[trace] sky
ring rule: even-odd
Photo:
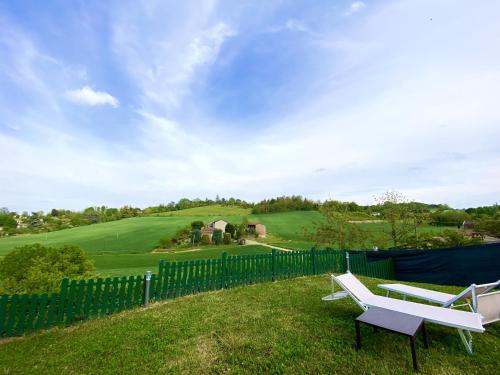
[[[298,194],[314,199],[338,199],[370,204],[385,191],[401,191],[408,199],[464,207],[494,204],[500,200],[500,2],[496,0],[470,1],[460,0],[350,1],[346,0],[234,1],[98,1],[0,1],[0,205],[16,211],[34,211],[55,208],[80,209],[90,206],[150,206],[186,198],[234,197],[254,201],[275,196]]]

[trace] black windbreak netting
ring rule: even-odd
[[[365,251],[369,262],[389,258],[393,258],[395,269],[395,276],[397,280],[449,285],[467,286],[473,283],[478,284],[493,282],[500,279],[500,243],[494,244],[430,250],[399,250],[377,251]]]

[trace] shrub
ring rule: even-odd
[[[195,243],[199,243],[201,240],[201,231],[198,229],[194,229],[192,233],[193,242]]]
[[[201,244],[204,245],[209,245],[210,243],[210,239],[209,235],[205,234],[203,236],[202,234],[201,240]]]
[[[90,272],[93,268],[93,264],[89,259],[86,253],[79,247],[70,245],[66,245],[59,248],[46,247],[39,244],[34,244],[17,247],[4,258],[0,263],[0,279],[5,293],[11,294],[20,293],[49,293],[58,291],[61,280],[66,277],[74,279],[90,277]]]
[[[231,233],[224,233],[223,242],[225,244],[229,244],[231,243],[231,239],[232,239]]]
[[[225,232],[231,234],[229,235],[234,236],[236,230],[236,226],[230,223],[228,223],[225,228]]]
[[[222,243],[223,239],[223,234],[222,230],[218,229],[215,229],[213,235],[212,239],[213,241],[216,245],[220,245]]]
[[[171,238],[169,237],[164,237],[160,239],[158,243],[158,247],[161,248],[166,249],[171,248],[174,244]]]

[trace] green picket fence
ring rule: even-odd
[[[311,251],[281,252],[273,250],[271,254],[228,256],[225,252],[221,258],[176,262],[160,261],[158,273],[152,274],[149,283],[149,294],[145,294],[147,282],[145,276],[135,276],[85,280],[73,280],[63,279],[59,293],[25,295],[0,295],[0,336],[17,336],[57,325],[68,325],[78,321],[110,315],[151,302],[180,297],[186,295],[302,276],[321,274],[328,272],[339,273],[345,272],[347,268],[345,252],[331,250]],[[350,268],[353,273],[380,278],[390,279],[394,277],[394,268],[391,260],[368,262],[365,254],[350,254]]]
[[[151,284],[152,298],[156,300],[162,300],[200,292],[230,288],[258,283],[286,279],[306,275],[311,275],[329,272],[343,272],[346,268],[345,256],[343,252],[332,250],[314,251],[278,252],[273,250],[271,254],[248,255],[238,256],[228,256],[224,253],[220,259],[186,261],[182,262],[170,262],[160,261],[158,276],[155,285]]]

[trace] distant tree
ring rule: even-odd
[[[192,238],[194,243],[196,244],[200,242],[201,240],[201,231],[198,229],[196,229],[192,231]]]
[[[228,232],[224,233],[223,239],[223,243],[225,244],[229,244],[231,243],[231,239],[232,239],[231,233],[226,233]]]
[[[215,229],[213,233],[212,239],[214,243],[214,244],[219,245],[222,243],[223,239],[223,234],[222,230],[219,229]]]
[[[39,244],[34,244],[14,248],[14,250],[7,254],[0,262],[0,277],[4,293],[12,294],[17,293],[48,293],[58,291],[62,278],[66,277],[74,279],[90,277],[90,272],[93,268],[93,264],[85,252],[77,246],[67,245],[58,248],[46,247]]]
[[[15,219],[12,214],[2,212],[1,214],[0,212],[0,227],[4,228],[4,230],[7,229],[13,229],[17,227],[17,223]]]
[[[322,220],[314,222],[314,231],[305,230],[305,237],[319,245],[326,246],[333,246],[336,248],[344,250],[347,249],[364,248],[369,238],[369,234],[357,224],[351,223],[347,212],[339,211],[335,205],[323,205],[319,212],[322,214]]]
[[[389,225],[389,230],[387,233],[395,247],[405,244],[411,232],[412,228],[410,220],[410,207],[406,198],[401,193],[394,191],[389,191],[380,196],[376,199],[379,209]]]
[[[230,223],[227,223],[226,227],[225,228],[225,232],[231,234],[231,236],[235,236],[234,235],[236,231],[236,226]]]
[[[196,221],[191,222],[191,229],[195,230],[199,230],[203,228],[204,226],[204,225],[203,221],[198,220]]]

